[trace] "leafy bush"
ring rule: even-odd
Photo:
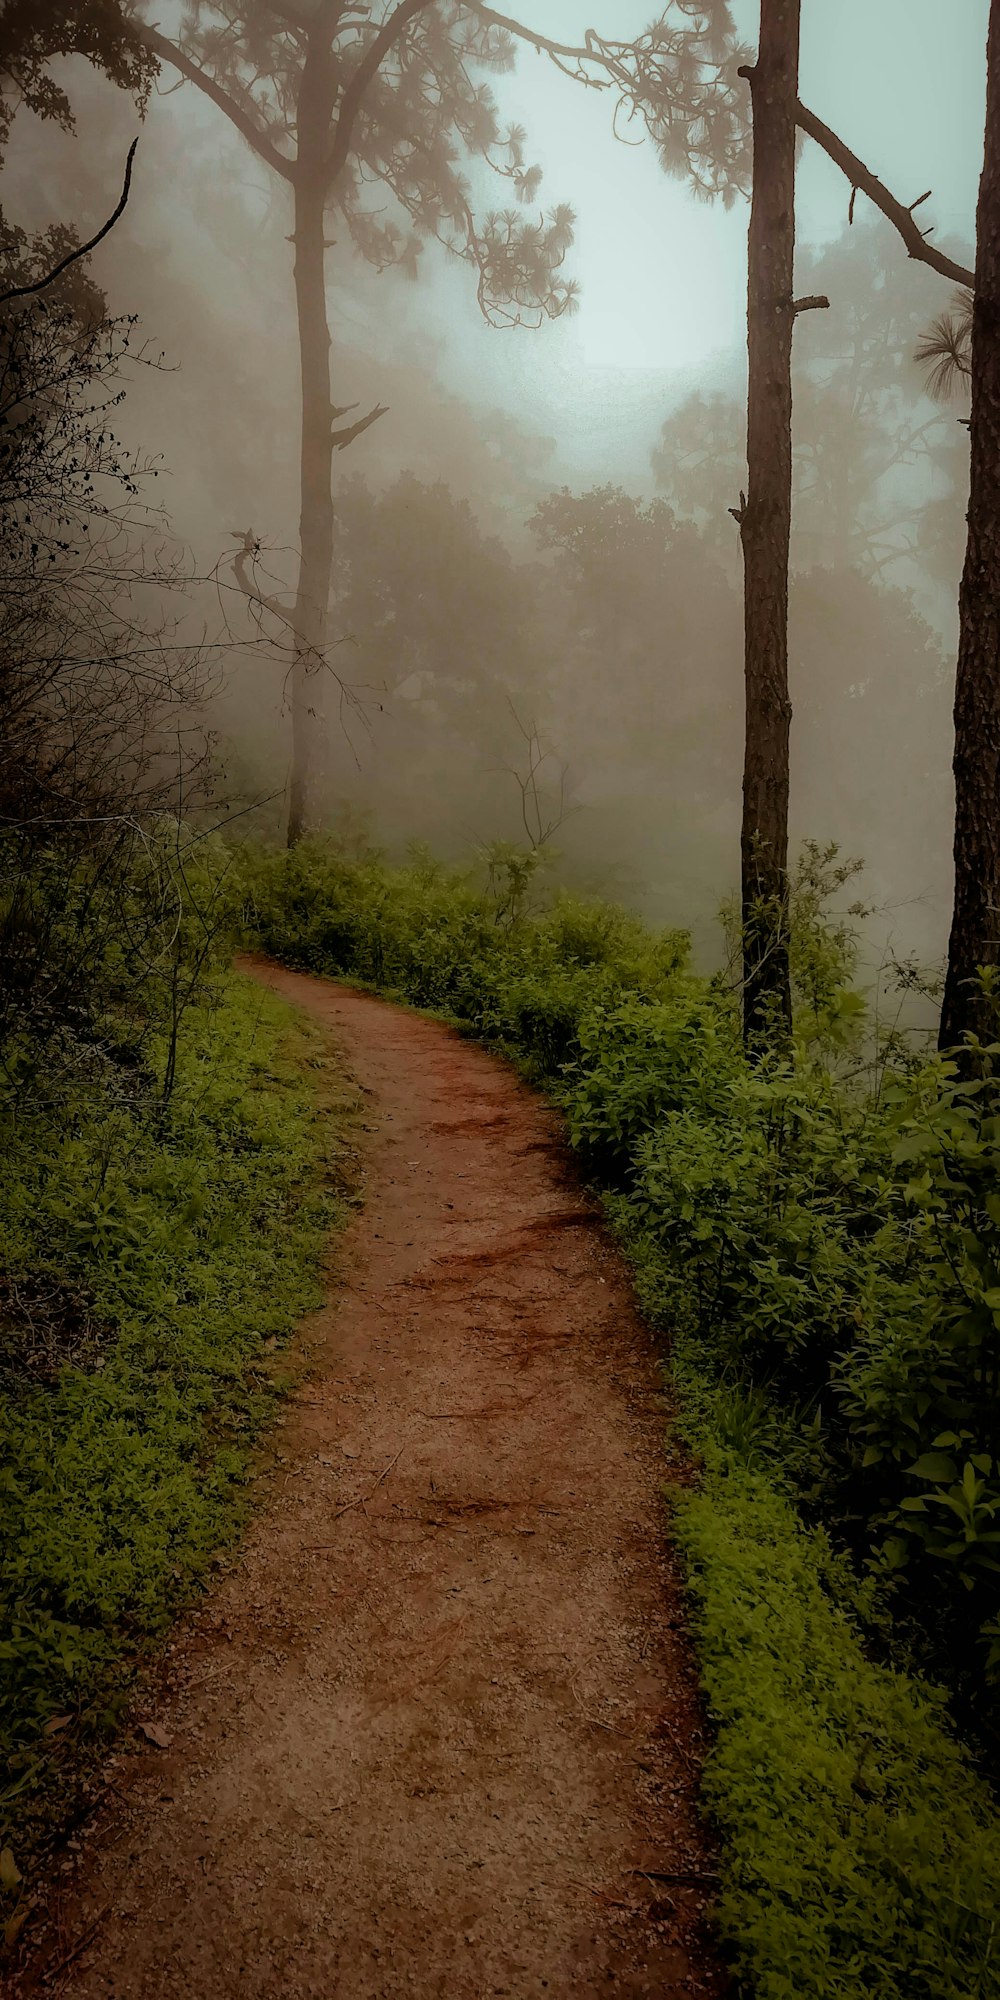
[[[790,1505],[765,1476],[715,1464],[702,1492],[678,1497],[674,1528],[687,1563],[704,1690],[719,1736],[706,1770],[705,1797],[725,1839],[725,1871],[717,1917],[757,2000],[982,2000],[1000,1993],[1000,1969],[994,1953],[996,1907],[1000,1889],[1000,1826],[992,1798],[947,1732],[939,1701],[920,1683],[866,1660],[848,1608],[851,1587],[820,1532],[804,1533]]]
[[[0,306],[0,1089],[10,1046],[42,1068],[59,1054],[65,1032],[89,1037],[112,989],[150,987],[150,970],[177,967],[177,916],[194,905],[187,870],[200,868],[196,842],[176,819],[205,801],[209,745],[199,721],[217,682],[217,650],[185,643],[180,629],[189,616],[189,564],[150,498],[155,466],[119,441],[113,430],[130,366],[135,322],[109,317],[102,297],[77,263],[52,287]],[[53,267],[57,246],[44,238],[30,245],[0,220],[0,253],[14,285]]]
[[[593,1003],[580,1019],[574,1068],[566,1077],[566,1099],[571,1141],[594,1157],[611,1163],[619,1172],[632,1166],[643,1138],[688,1102],[700,1107],[695,1115],[711,1117],[711,1107],[737,1060],[736,1022],[731,1007],[690,980],[660,1002],[629,993],[611,1005]]]
[[[957,1083],[937,1064],[916,1079],[890,1086],[880,1101],[847,1097],[818,1072],[736,1078],[711,1124],[700,1111],[667,1112],[636,1146],[629,1218],[645,1233],[653,1311],[676,1310],[679,1291],[691,1324],[717,1365],[763,1385],[785,1411],[796,1407],[822,1447],[822,1478],[812,1453],[810,1499],[836,1531],[894,1584],[900,1612],[922,1624],[928,1655],[973,1697],[997,1665],[996,1624],[1000,1603],[1000,1383],[997,1376],[1000,1311],[996,1121],[991,1085]],[[979,1698],[982,1728],[990,1727],[986,1702]]]

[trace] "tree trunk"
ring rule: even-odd
[[[294,274],[298,324],[302,405],[300,461],[300,562],[294,618],[295,647],[292,671],[292,762],[287,843],[292,846],[318,821],[318,783],[323,755],[326,655],[333,556],[334,517],[332,496],[333,414],[330,384],[330,338],[325,289],[326,155],[334,96],[330,52],[317,45],[305,59],[298,106],[298,155],[295,183]]]
[[[791,359],[793,324],[794,191],[800,0],[761,0],[760,44],[756,66],[748,70],[753,112],[753,189],[748,248],[748,494],[739,514],[744,561],[746,730],[742,833],[743,1011],[745,1044],[751,1050],[788,1040],[791,1012],[787,917],[787,839],[790,707],[787,676],[788,572],[792,490]]]
[[[941,1049],[957,1047],[967,1035],[996,1039],[996,1011],[977,974],[1000,963],[1000,524],[1000,0],[990,0],[985,150],[977,213],[977,245],[971,363],[971,461],[967,548],[960,594],[960,631],[956,681],[954,769],[956,794],[954,907],[939,1039]]]

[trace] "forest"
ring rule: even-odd
[[[450,1997],[625,1992],[793,2000],[1000,2000],[1000,0],[842,0],[612,0],[528,0],[515,16],[456,0],[2,0],[0,74],[0,1988],[13,1994]]]

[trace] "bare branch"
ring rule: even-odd
[[[165,37],[155,28],[137,24],[137,30],[144,44],[163,61],[177,69],[183,78],[192,82],[221,110],[259,156],[280,176],[291,183],[295,178],[294,163],[281,154],[240,104],[178,46]]]
[[[830,303],[829,298],[824,295],[810,295],[798,300],[794,300],[792,310],[795,315],[806,311],[818,309],[829,309]]]
[[[302,639],[302,635],[295,623],[292,612],[277,598],[263,592],[247,567],[248,561],[253,562],[258,554],[260,545],[252,530],[242,531],[231,531],[235,534],[242,532],[242,546],[233,558],[232,569],[241,590],[247,598],[269,612],[287,626],[297,639]]]
[[[376,405],[370,412],[352,425],[341,430],[332,430],[331,441],[335,448],[343,450],[383,415],[387,413],[388,406]]]
[[[523,773],[513,766],[507,766],[508,774],[513,777],[521,795],[521,818],[529,848],[537,856],[572,813],[579,809],[567,802],[568,766],[562,762],[558,772],[558,803],[547,813],[541,796],[539,774],[543,766],[552,760],[552,753],[543,747],[537,724],[524,722],[509,694],[507,706],[525,745],[526,767]]]
[[[45,277],[26,285],[13,288],[0,295],[0,305],[4,305],[15,299],[32,295],[46,288],[69,267],[75,262],[87,256],[107,235],[124,212],[129,196],[134,158],[138,143],[137,138],[132,141],[128,154],[121,197],[111,216],[89,241],[70,252]]]
[[[911,258],[921,261],[956,284],[974,289],[974,273],[931,246],[914,219],[912,210],[928,197],[923,195],[910,208],[898,201],[886,187],[827,125],[799,102],[796,111],[796,121],[800,129],[813,139],[841,169],[851,183],[854,193],[860,188],[892,224],[903,241]]]
[[[265,10],[270,13],[289,30],[307,37],[310,25],[308,13],[288,4],[288,0],[262,0]]]
[[[291,635],[296,656],[305,658],[309,674],[326,667],[340,687],[342,696],[357,704],[352,691],[331,666],[324,650],[312,643],[297,621],[294,609],[283,603],[280,597],[267,593],[261,587],[253,570],[261,555],[261,544],[252,529],[229,532],[241,545],[232,559],[232,569],[240,591],[250,604],[270,613]],[[336,646],[355,643],[352,637],[346,635],[330,643]]]

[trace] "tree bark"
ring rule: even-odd
[[[787,1040],[792,1025],[787,920],[787,842],[790,706],[787,675],[788,573],[792,491],[791,360],[793,325],[794,191],[800,0],[761,0],[760,44],[756,66],[748,70],[753,112],[753,187],[748,249],[748,494],[738,513],[744,559],[746,728],[742,833],[743,1011],[745,1044],[751,1050]]]
[[[301,399],[299,568],[294,616],[294,654],[291,679],[292,763],[289,797],[288,842],[291,847],[317,823],[319,778],[322,763],[326,657],[333,558],[334,516],[332,491],[333,415],[330,375],[330,336],[326,297],[325,244],[329,135],[337,88],[334,60],[318,21],[304,60],[298,96],[298,144],[294,178],[294,269],[300,360]]]
[[[297,305],[302,400],[300,454],[300,556],[294,619],[294,654],[291,679],[292,751],[288,829],[288,845],[293,845],[317,822],[317,788],[322,749],[321,728],[325,692],[324,679],[333,555],[334,514],[332,494],[333,416],[330,386],[330,341],[325,288],[325,201],[322,181],[311,182],[303,175],[296,185],[294,274]]]
[[[971,457],[967,547],[960,593],[960,626],[956,684],[954,767],[956,795],[954,908],[939,1037],[941,1049],[956,1048],[968,1034],[989,1040],[996,1039],[996,1010],[978,975],[1000,963],[1000,324],[1000,0],[991,0],[988,37],[985,148],[977,211],[977,244],[971,360]]]

